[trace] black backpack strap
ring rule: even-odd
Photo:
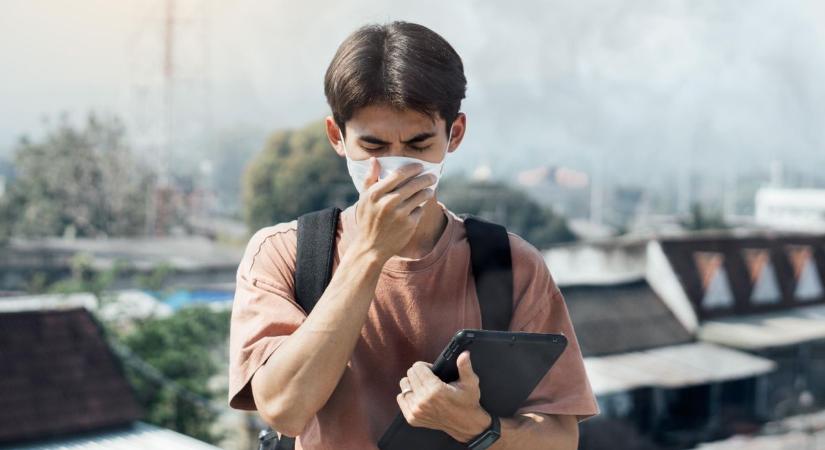
[[[471,251],[471,261],[482,318],[482,329],[507,331],[511,320],[513,304],[513,288],[512,259],[508,233],[504,227],[467,214],[462,214]]]
[[[295,293],[297,302],[303,307],[307,314],[309,314],[325,290],[331,279],[336,231],[341,210],[335,207],[325,209],[305,214],[298,218],[296,267],[295,272]]]
[[[341,211],[337,206],[305,214],[298,218],[296,263],[295,276],[295,292],[296,300],[309,315],[331,280],[335,240],[338,222]],[[293,450],[295,445],[295,438],[283,435],[278,436],[277,431],[265,430],[261,433],[259,450]]]

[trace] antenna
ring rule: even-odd
[[[185,157],[202,148],[211,129],[210,86],[209,79],[210,47],[209,30],[211,11],[211,0],[134,0],[132,6],[135,26],[127,44],[131,80],[129,129],[131,145],[157,173],[158,183],[148,195],[146,234],[165,234],[172,221],[185,193],[176,185],[171,168],[184,161]]]

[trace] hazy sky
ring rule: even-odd
[[[615,0],[447,1],[349,1],[345,2],[249,0],[211,3],[208,68],[213,126],[223,129],[250,125],[267,131],[304,124],[328,113],[321,86],[324,71],[340,40],[362,23],[400,19],[423,23],[444,36],[462,56],[469,83],[464,109],[469,118],[468,137],[446,168],[470,168],[481,160],[507,173],[542,163],[587,167],[596,160],[617,179],[633,182],[648,181],[650,168],[676,169],[686,166],[725,173],[765,168],[772,158],[807,168],[825,167],[825,2],[814,0],[659,0],[620,2]],[[160,39],[162,1],[90,0],[5,0],[0,18],[0,59],[3,65],[0,87],[0,151],[8,150],[20,134],[42,131],[41,118],[64,110],[77,114],[91,109],[115,112],[127,117],[134,112],[129,91],[136,78],[159,68],[160,52],[135,44]],[[181,37],[180,53],[196,54],[201,33]],[[178,1],[184,9],[196,0]]]

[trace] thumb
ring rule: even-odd
[[[370,157],[370,171],[365,179],[363,188],[366,190],[378,181],[379,179],[381,168],[380,164],[376,157]]]
[[[459,378],[462,383],[470,382],[474,382],[477,376],[473,370],[469,351],[465,350],[459,356],[456,362],[459,374]]]

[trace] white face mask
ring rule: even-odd
[[[444,163],[447,153],[445,149],[445,158],[439,163],[434,163],[410,157],[398,156],[386,156],[377,158],[381,168],[380,169],[379,179],[385,178],[391,173],[406,165],[413,163],[417,163],[422,164],[423,170],[419,176],[429,173],[436,175],[436,182],[430,187],[435,190],[442,175]],[[349,156],[343,136],[339,127],[339,133],[346,157],[348,171],[359,194],[362,194],[364,182],[370,172],[371,168],[370,159],[360,160],[354,160]],[[451,140],[452,129],[451,128],[448,136],[447,151]]]

